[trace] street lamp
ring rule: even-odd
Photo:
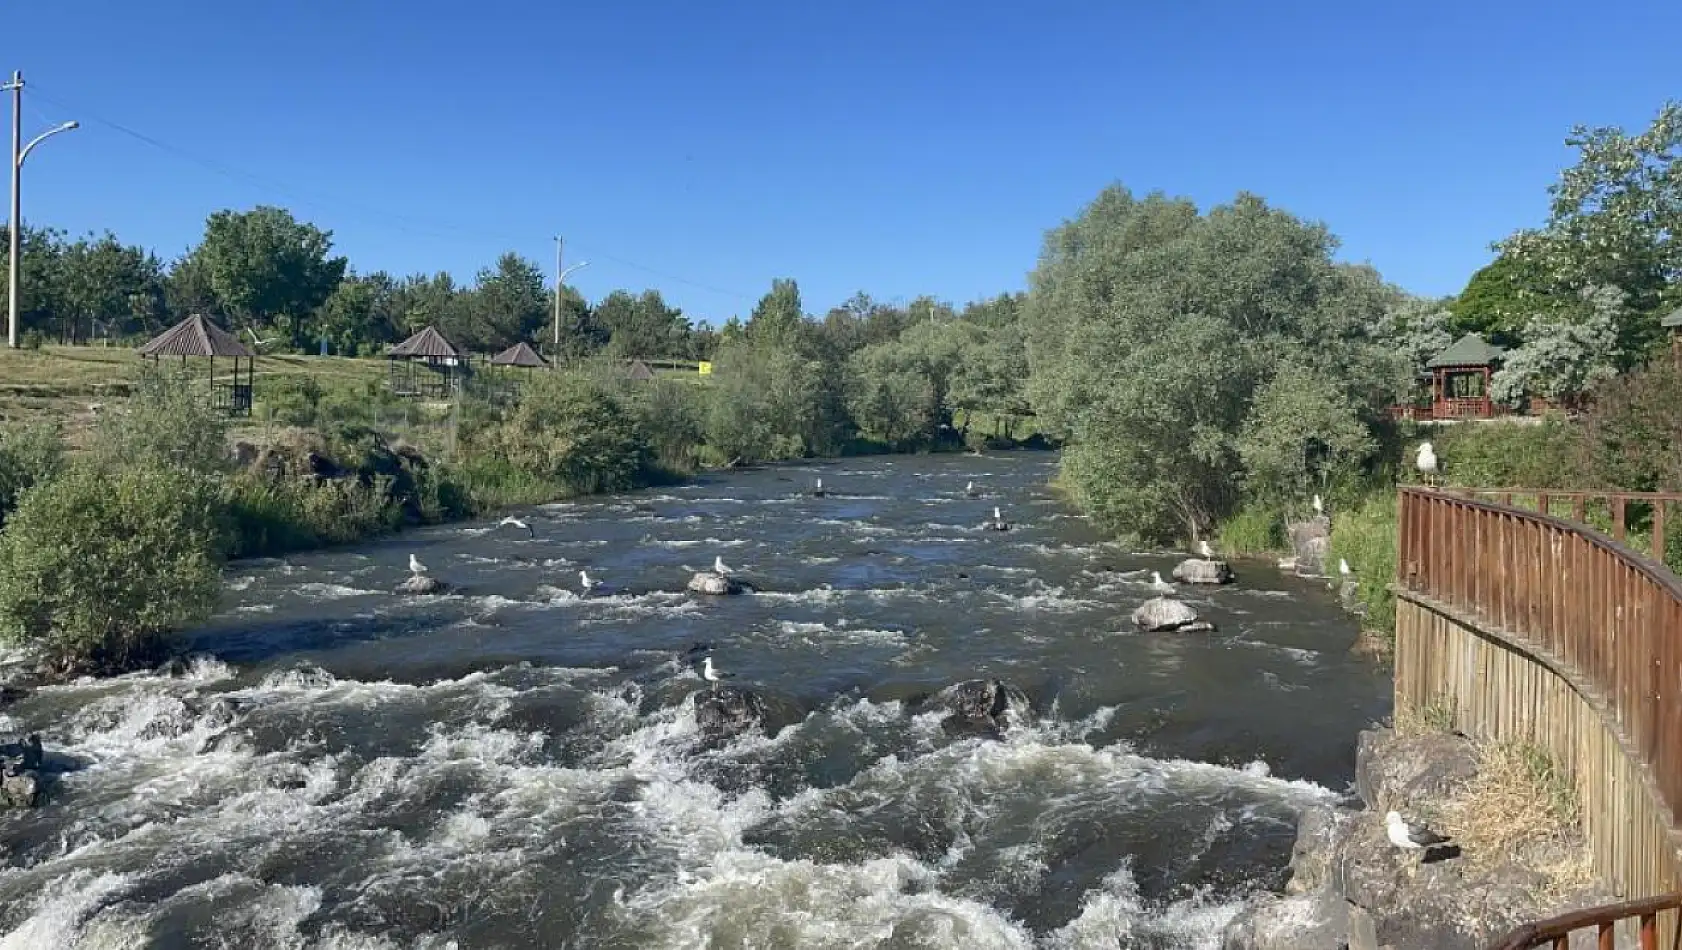
[[[0,88],[13,92],[12,154],[10,172],[11,196],[9,227],[8,290],[8,346],[17,349],[18,341],[20,265],[21,243],[20,173],[24,161],[32,149],[51,136],[78,128],[80,124],[72,119],[35,137],[26,144],[21,144],[21,99],[24,82],[20,71],[14,71],[11,80]]]
[[[558,272],[555,291],[553,342],[554,346],[554,356],[558,363],[560,351],[561,290],[567,275],[590,265],[588,261],[582,261]]]

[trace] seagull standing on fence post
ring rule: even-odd
[[[1439,472],[1439,460],[1435,453],[1431,442],[1425,441],[1418,447],[1416,455],[1416,468],[1424,478],[1428,486],[1434,487],[1435,479]]]

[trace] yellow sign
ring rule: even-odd
[[[712,375],[712,363],[709,361],[700,361],[698,364],[698,373],[701,375]]]

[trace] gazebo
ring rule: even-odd
[[[461,379],[467,375],[468,368],[459,351],[434,327],[428,326],[388,350],[390,388],[396,395],[446,399],[459,387]]]
[[[642,381],[654,379],[655,375],[648,365],[640,359],[632,359],[629,364],[626,371],[626,377],[631,380]]]
[[[1436,419],[1491,418],[1499,413],[1499,408],[1490,395],[1490,379],[1502,360],[1505,350],[1489,343],[1480,334],[1468,333],[1426,363],[1432,378],[1432,417]]]
[[[519,383],[527,382],[533,370],[547,368],[550,364],[528,344],[522,341],[490,357],[489,364],[498,369],[499,382],[497,387],[500,397],[507,398],[512,397],[514,393],[515,373],[519,373]]]
[[[1672,353],[1677,359],[1682,360],[1682,307],[1662,318],[1660,322],[1662,327],[1666,330],[1670,341]]]
[[[142,358],[151,360],[155,371],[162,372],[164,357],[179,357],[183,380],[187,379],[188,359],[207,359],[206,373],[212,407],[236,415],[251,415],[254,383],[254,354],[235,337],[201,314],[193,314],[140,347],[137,352]],[[221,380],[217,376],[215,359],[232,360],[232,375]],[[242,380],[241,366],[243,360],[245,372]]]

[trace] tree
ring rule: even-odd
[[[97,238],[83,238],[62,248],[58,269],[58,296],[60,335],[73,344],[95,334],[97,323],[104,326],[106,336],[119,336],[133,329],[154,330],[161,314],[164,294],[161,264],[154,255],[138,247],[124,246],[109,232]]]
[[[657,358],[682,356],[686,351],[690,326],[679,309],[668,307],[657,290],[648,290],[635,297],[624,291],[613,291],[594,308],[594,317],[609,334],[607,349],[612,356],[619,358]]]
[[[172,323],[196,313],[224,316],[212,284],[209,267],[204,256],[195,248],[178,257],[170,267],[164,281],[164,300],[167,319]]]
[[[1375,335],[1396,295],[1370,268],[1333,263],[1336,241],[1323,226],[1299,220],[1246,193],[1202,216],[1191,203],[1153,195],[1141,200],[1119,187],[1107,189],[1074,220],[1049,233],[1023,309],[1031,371],[1028,394],[1044,432],[1067,441],[1063,471],[1076,496],[1110,529],[1155,541],[1202,535],[1237,506],[1244,471],[1241,437],[1258,398],[1282,366],[1294,366],[1316,379],[1358,418],[1372,417],[1394,394],[1402,360]],[[1339,432],[1296,433],[1332,444]]]
[[[496,457],[517,470],[580,494],[636,488],[649,465],[649,446],[630,413],[611,390],[587,373],[542,373],[527,385],[515,410],[488,435],[488,449]]]
[[[707,442],[726,459],[747,462],[796,458],[831,448],[833,417],[828,410],[832,395],[828,389],[829,376],[820,362],[806,359],[789,347],[756,345],[748,340],[721,342],[715,357],[714,388],[705,423]]]
[[[476,325],[473,332],[457,344],[485,349],[501,349],[518,341],[537,339],[540,330],[549,324],[551,317],[551,297],[545,288],[543,272],[537,264],[511,251],[500,256],[494,267],[479,271],[471,303]]]
[[[1541,275],[1549,292],[1568,308],[1582,291],[1591,287],[1617,287],[1628,296],[1628,309],[1619,329],[1619,366],[1627,368],[1659,340],[1659,304],[1666,287],[1682,278],[1682,142],[1682,102],[1666,102],[1646,131],[1631,135],[1616,127],[1574,127],[1566,143],[1578,150],[1578,159],[1550,189],[1549,217],[1541,228],[1520,230],[1497,247]]]
[[[397,310],[398,284],[390,275],[382,271],[365,276],[347,275],[323,305],[317,320],[317,331],[327,339],[336,353],[349,356],[378,352],[381,347],[396,341],[402,319]]]
[[[1450,328],[1457,336],[1469,332],[1479,333],[1501,347],[1516,345],[1523,323],[1539,309],[1546,307],[1551,296],[1546,279],[1532,262],[1517,256],[1503,254],[1474,274],[1460,294],[1446,305],[1451,318]]]
[[[50,327],[62,309],[61,261],[64,250],[63,232],[48,228],[36,228],[24,224],[19,236],[21,256],[20,267],[19,324],[22,329],[44,330]],[[8,265],[0,268],[0,294],[6,294],[9,277],[9,230],[0,225],[0,261]]]
[[[1351,470],[1378,447],[1346,394],[1299,366],[1282,368],[1260,391],[1239,435],[1238,450],[1246,470],[1247,486],[1253,496],[1272,502],[1288,502],[1301,499],[1312,490],[1324,490],[1334,472]]]
[[[1570,403],[1600,381],[1616,376],[1619,350],[1618,328],[1626,312],[1627,295],[1614,288],[1588,288],[1581,293],[1581,306],[1570,312],[1558,310],[1533,316],[1523,327],[1524,344],[1508,353],[1503,366],[1491,379],[1491,395],[1497,400],[1516,405],[1527,395],[1539,396],[1554,401]]]
[[[801,298],[797,282],[792,279],[773,279],[771,290],[763,296],[755,307],[746,325],[749,338],[759,345],[786,346],[795,344],[801,332],[804,317]]]
[[[1451,330],[1454,318],[1445,301],[1404,295],[1387,308],[1375,332],[1378,338],[1393,346],[1401,359],[1401,368],[1406,372],[1396,380],[1396,398],[1409,402],[1418,390],[1417,376],[1425,370],[1428,362],[1451,345],[1455,338]]]
[[[332,233],[298,221],[285,209],[260,205],[249,212],[219,211],[209,216],[200,250],[216,297],[226,313],[244,323],[264,327],[283,323],[294,348],[302,346],[305,324],[340,284],[348,266],[345,257],[330,257]]]

